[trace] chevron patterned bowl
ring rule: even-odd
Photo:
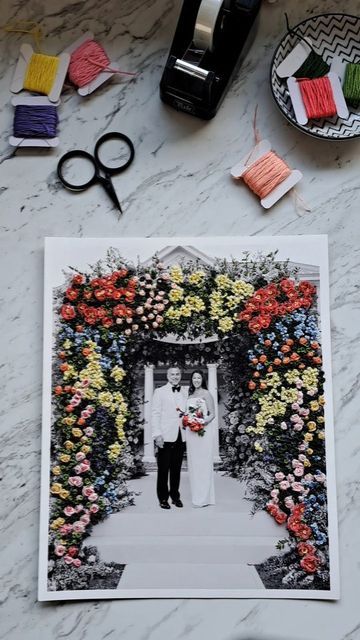
[[[334,54],[338,56],[345,62],[351,62],[360,63],[360,18],[350,15],[335,13],[315,16],[305,20],[293,27],[301,36],[310,38],[315,49],[330,66]],[[279,65],[300,40],[293,34],[287,33],[278,46],[274,54],[271,66],[270,79],[273,96],[279,108],[288,121],[302,131],[312,136],[319,138],[338,140],[350,139],[360,136],[360,109],[349,106],[349,116],[346,120],[336,117],[308,122],[305,126],[297,123],[292,106],[285,79],[279,78],[276,73],[276,69]]]

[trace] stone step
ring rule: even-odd
[[[230,589],[264,589],[264,586],[255,568],[246,564],[218,564],[214,565],[195,563],[191,565],[187,564],[147,564],[144,572],[144,565],[139,563],[126,566],[123,573],[117,589],[121,590],[125,589],[152,589],[147,597],[172,597],[170,589],[176,589],[174,596],[181,597],[180,589],[186,590],[183,595],[189,597],[190,589],[203,589],[216,591],[213,596],[219,596],[219,590],[226,590],[228,594]],[[157,590],[167,589],[166,594],[157,594]],[[199,592],[195,595],[199,598]]]
[[[226,564],[258,563],[277,553],[276,546],[278,537],[271,538],[262,536],[215,536],[211,535],[195,536],[190,535],[156,536],[139,535],[135,536],[126,536],[122,533],[121,538],[117,536],[98,537],[92,536],[91,543],[97,547],[102,561],[109,562],[113,561],[122,564],[142,563],[191,564],[197,563]]]
[[[245,536],[280,538],[287,534],[285,528],[276,524],[274,520],[266,513],[261,511],[252,516],[248,513],[240,512],[227,513],[215,511],[216,507],[194,508],[190,510],[180,509],[174,507],[169,510],[163,510],[158,507],[155,513],[138,513],[136,508],[128,507],[124,511],[112,514],[111,517],[97,524],[87,542],[109,536],[117,539],[119,544],[124,536],[171,536],[199,536],[203,537],[210,536],[236,536],[241,538]]]

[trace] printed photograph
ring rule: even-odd
[[[182,597],[339,598],[333,419],[332,414],[327,238],[322,236],[268,238],[115,238],[87,239],[47,238],[45,249],[44,372],[43,397],[42,478],[39,574],[39,599]]]

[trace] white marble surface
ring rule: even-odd
[[[310,139],[291,127],[278,111],[269,92],[268,73],[273,50],[284,30],[283,11],[288,10],[292,24],[312,13],[345,9],[350,13],[359,13],[360,1],[316,0],[264,2],[258,36],[216,119],[207,124],[167,108],[159,100],[158,85],[180,6],[179,0],[105,0],[101,3],[75,0],[2,0],[1,23],[27,19],[41,21],[44,32],[46,52],[55,54],[90,27],[122,68],[140,72],[135,83],[114,81],[85,101],[70,90],[65,94],[61,111],[61,144],[55,152],[12,151],[6,141],[12,125],[9,86],[20,42],[27,38],[0,32],[1,204],[1,361],[2,383],[1,408],[1,585],[0,638],[99,640],[107,639],[154,640],[174,639],[255,640],[357,640],[360,636],[360,615],[358,607],[360,499],[359,468],[359,371],[360,349],[358,313],[359,305],[359,141],[332,143]],[[301,234],[329,233],[330,249],[331,299],[342,597],[339,603],[288,601],[215,601],[193,600],[129,601],[41,604],[36,601],[38,517],[39,510],[43,243],[43,236]],[[135,164],[123,175],[115,178],[115,186],[126,211],[119,221],[104,193],[96,186],[83,195],[74,195],[59,187],[55,176],[56,158],[75,144],[91,150],[96,136],[110,129],[120,129],[134,140],[137,153]],[[258,124],[262,135],[271,139],[277,152],[305,175],[298,192],[312,209],[308,214],[297,211],[290,197],[266,214],[246,188],[231,183],[229,169],[253,143],[252,122],[255,104],[259,104]]]

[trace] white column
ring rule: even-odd
[[[154,389],[154,365],[145,365],[144,368],[144,437],[144,451],[143,462],[155,462],[154,447],[151,430],[151,419],[152,401]]]
[[[221,462],[221,459],[219,455],[219,427],[218,404],[218,396],[217,373],[217,363],[212,363],[207,365],[208,373],[208,389],[212,396],[214,401],[215,409],[215,417],[212,423],[213,427],[214,435],[214,462]]]

